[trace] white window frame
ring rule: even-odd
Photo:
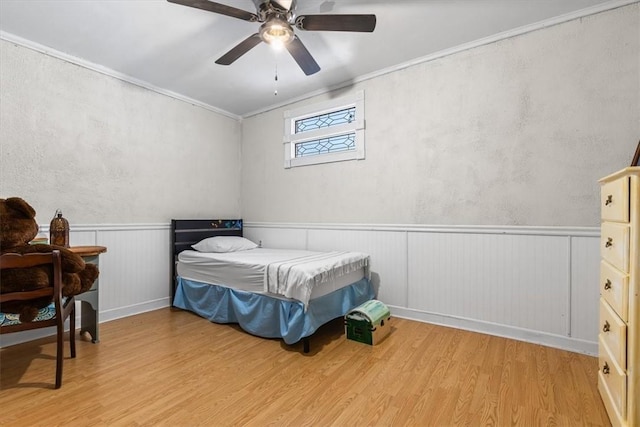
[[[364,112],[364,91],[358,91],[352,95],[334,99],[320,103],[285,111],[284,116],[284,167],[289,168],[308,165],[351,160],[361,160],[365,158],[365,142],[364,131],[365,127]],[[332,153],[325,153],[300,157],[295,157],[295,145],[300,143],[352,132],[355,132],[355,150],[351,150]],[[295,121],[302,119],[356,106],[355,120],[351,123],[313,130],[295,134]]]

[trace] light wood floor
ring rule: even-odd
[[[165,309],[101,324],[101,343],[79,340],[76,359],[65,359],[62,389],[53,390],[55,341],[48,338],[0,350],[0,426],[64,425],[69,426],[107,425],[112,426],[168,425],[175,426],[277,425],[306,426],[448,426],[452,425],[487,426],[610,425],[596,389],[597,358],[486,335],[393,318],[391,335],[379,345],[372,347],[345,339],[340,319],[324,326],[311,341],[311,352],[303,355],[301,344],[290,347],[277,340],[262,339],[244,333],[235,326],[213,324],[190,313]]]

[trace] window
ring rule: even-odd
[[[285,159],[285,168],[331,162],[360,159],[364,159],[364,93],[360,91],[351,96],[327,101],[323,103],[286,111],[284,115],[285,123],[284,149]]]

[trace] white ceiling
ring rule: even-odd
[[[311,76],[304,75],[287,51],[275,52],[267,44],[260,44],[229,66],[218,65],[213,62],[232,47],[258,30],[259,24],[170,3],[164,0],[0,0],[0,36],[6,40],[34,46],[91,67],[146,86],[159,89],[236,116],[246,116],[312,93],[322,92],[456,47],[544,21],[558,22],[564,16],[577,16],[625,3],[621,0],[337,0],[298,0],[297,14],[345,14],[374,13],[377,17],[377,27],[373,33],[317,32],[297,30],[297,34],[321,67],[321,71]],[[220,3],[255,12],[252,0],[219,0]],[[278,74],[278,96],[274,95],[276,66]]]

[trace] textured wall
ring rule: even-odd
[[[595,226],[599,224],[598,178],[630,164],[640,133],[640,5],[635,4],[507,39],[411,67],[356,84],[350,88],[243,120],[242,178],[243,182],[243,217],[249,221],[444,224],[556,225]],[[366,127],[366,160],[287,169],[283,169],[282,124],[284,110],[361,89],[365,91]]]
[[[168,222],[172,217],[235,217],[240,215],[240,145],[241,123],[225,116],[168,97],[11,43],[0,40],[0,197],[22,196],[38,211],[38,223],[48,223],[53,216],[56,208],[60,208],[72,224]]]

